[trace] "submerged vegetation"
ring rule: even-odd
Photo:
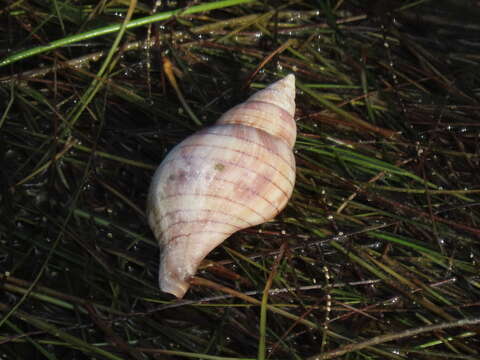
[[[4,0],[0,9],[0,202],[0,356],[4,359],[294,359],[478,359],[480,355],[480,170],[480,5],[471,0],[324,0],[259,1],[245,0],[205,1],[68,1]],[[236,233],[207,257],[184,300],[178,301],[159,291],[157,277],[159,250],[145,219],[145,201],[150,178],[167,151],[195,130],[213,123],[220,114],[258,89],[291,72],[297,76],[297,179],[294,194],[286,209],[272,222]]]

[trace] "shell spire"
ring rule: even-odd
[[[293,75],[289,75],[253,95],[243,103],[236,106],[224,114],[215,124],[192,135],[173,148],[157,169],[153,177],[148,196],[147,212],[149,224],[161,246],[159,274],[159,284],[162,291],[173,294],[180,299],[189,288],[188,278],[194,275],[199,265],[209,252],[237,231],[266,222],[274,218],[286,205],[292,193],[295,180],[295,161],[292,150],[296,136],[296,126],[293,117],[295,109],[295,79]]]
[[[284,78],[259,91],[254,94],[243,103],[236,106],[225,113],[220,117],[216,124],[241,124],[258,128],[263,130],[274,136],[281,138],[292,148],[295,142],[296,136],[296,125],[293,118],[295,110],[295,77],[292,73]],[[265,117],[263,114],[269,114]]]

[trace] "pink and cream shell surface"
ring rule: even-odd
[[[194,275],[200,263],[212,250],[237,231],[266,222],[274,218],[286,205],[292,193],[295,180],[295,161],[292,149],[296,138],[296,125],[294,120],[295,102],[295,79],[293,75],[288,75],[226,112],[215,124],[192,135],[173,148],[157,169],[153,177],[148,196],[147,214],[149,223],[161,247],[159,281],[161,290],[181,298],[189,288],[188,278]]]

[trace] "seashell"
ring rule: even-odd
[[[296,137],[296,125],[293,117],[295,110],[295,76],[291,74],[253,95],[246,101],[234,107],[220,117],[215,124],[192,135],[173,148],[156,170],[149,189],[147,211],[149,224],[162,249],[160,257],[159,282],[161,290],[182,299],[189,286],[187,279],[194,274],[201,261],[217,246],[235,232],[272,220],[286,205],[292,193],[295,179],[295,159],[292,151]]]

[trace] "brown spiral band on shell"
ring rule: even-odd
[[[223,165],[227,165],[239,168],[252,173],[259,177],[264,179],[268,181],[287,197],[289,196],[284,189],[269,178],[262,174],[254,170],[233,162],[228,161],[218,158],[212,158],[205,156],[191,156],[187,157],[184,157],[184,159],[193,160],[206,160],[217,163],[217,164],[222,163]],[[280,175],[286,181],[293,186],[293,183],[289,177],[284,173],[277,168],[266,162],[263,162],[264,165],[269,167]],[[183,173],[182,176],[188,176],[188,173]],[[215,179],[221,180],[221,178],[215,177]],[[220,147],[216,147],[219,149],[224,149]],[[203,145],[197,145],[203,147]],[[245,156],[249,156],[246,153]]]
[[[220,196],[215,194],[198,193],[181,193],[183,194],[178,193],[180,194],[175,194],[162,198],[160,201],[173,198],[185,196],[202,197],[209,197],[227,201],[246,208],[250,211],[255,214],[261,218],[265,221],[268,221],[268,219],[251,207],[247,205],[224,196]]]
[[[182,210],[177,210],[169,212],[164,213],[163,217],[168,217],[176,213],[181,212],[190,212],[188,211],[195,212],[200,212],[217,213],[223,215],[223,216],[232,217],[241,221],[245,223],[245,225],[250,227],[255,225],[243,219],[237,215],[231,214],[217,210],[205,209],[180,209]]]

